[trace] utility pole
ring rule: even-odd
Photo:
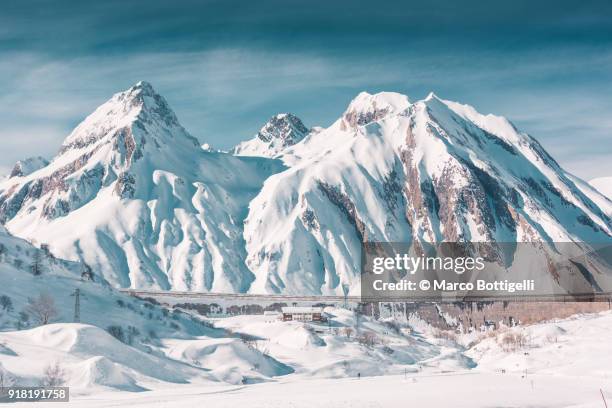
[[[80,323],[80,296],[81,298],[80,290],[79,288],[75,288],[75,292],[70,296],[75,297],[74,312],[74,322],[76,323]]]

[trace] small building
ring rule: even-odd
[[[326,320],[323,314],[323,308],[319,307],[282,307],[282,321],[317,321],[322,322]]]

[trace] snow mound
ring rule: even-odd
[[[125,367],[112,361],[105,357],[97,356],[86,360],[76,366],[73,370],[74,371],[72,385],[78,388],[89,388],[97,385],[112,388],[123,391],[129,391],[134,392],[147,390],[138,385],[136,381],[127,371]]]
[[[284,332],[275,338],[276,343],[288,347],[300,348],[321,347],[326,345],[325,341],[320,337],[305,328],[302,324],[299,323],[291,326],[293,330]]]
[[[264,354],[265,350],[259,351],[255,342],[251,347],[241,340],[233,338],[223,338],[221,339],[202,339],[170,343],[168,356],[179,360],[188,362],[196,366],[211,370],[211,374],[220,380],[234,384],[258,382],[273,377],[286,375],[294,372],[292,368]]]
[[[145,390],[147,384],[162,382],[171,383],[187,383],[197,379],[202,380],[214,380],[204,370],[182,363],[142,352],[119,341],[100,328],[91,325],[63,323],[47,325],[28,330],[0,333],[0,339],[14,349],[18,357],[7,357],[4,361],[9,370],[24,378],[30,378],[30,383],[37,383],[42,376],[45,367],[57,361],[61,363],[67,374],[67,385],[79,388],[90,388],[95,385],[133,391]]]
[[[329,378],[336,378],[355,377],[358,375],[365,376],[378,376],[386,374],[385,364],[372,364],[371,361],[359,359],[344,359],[318,368],[311,373],[312,377]]]

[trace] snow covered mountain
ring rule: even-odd
[[[601,193],[607,197],[612,200],[612,177],[601,177],[591,180],[589,183],[594,187]]]
[[[290,113],[276,114],[264,125],[253,139],[238,144],[232,151],[235,155],[244,156],[276,157],[283,153],[288,147],[292,146],[301,141],[308,135],[309,131],[304,125],[300,119]]]
[[[124,287],[148,287],[230,292],[246,291],[254,277],[244,264],[245,252],[242,236],[242,226],[248,204],[268,176],[279,169],[281,164],[268,159],[234,157],[228,154],[204,151],[197,140],[182,127],[165,100],[148,83],[142,82],[125,91],[115,95],[84,120],[65,140],[58,154],[49,165],[26,176],[12,178],[0,183],[0,218],[14,234],[49,245],[57,256],[69,259],[83,259],[114,285]]]
[[[182,127],[164,99],[148,83],[141,83],[112,97],[74,130],[50,164],[34,173],[0,181],[0,220],[16,235],[48,244],[56,255],[70,259],[83,259],[114,285],[123,287],[228,292],[327,294],[358,293],[362,241],[414,242],[479,241],[609,242],[612,236],[612,202],[587,184],[564,172],[535,139],[519,131],[503,117],[479,114],[473,108],[431,96],[414,103],[399,93],[359,94],[331,127],[309,131],[293,114],[274,116],[253,139],[236,146],[234,155],[206,150]]]
[[[612,223],[609,215],[612,203],[587,185],[578,188],[535,139],[519,131],[505,118],[479,114],[471,107],[443,100],[432,94],[423,100],[412,103],[403,95],[388,93],[372,95],[362,93],[354,100],[341,118],[328,128],[295,145],[284,154],[284,163],[294,163],[290,168],[269,178],[258,196],[251,202],[245,228],[249,267],[257,277],[251,290],[257,292],[332,293],[359,293],[360,243],[366,241],[411,242],[471,241],[502,242],[540,241],[549,242],[610,242]]]

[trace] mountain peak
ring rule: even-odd
[[[156,132],[161,136],[165,133],[169,134],[182,133],[193,139],[192,142],[197,143],[180,125],[176,116],[165,99],[157,93],[151,84],[145,81],[141,81],[126,90],[115,94],[80,123],[65,140],[60,152],[61,153],[74,148],[83,148],[95,144],[104,139],[120,134],[123,129],[130,129],[134,126],[142,129],[153,126],[167,130],[163,132]]]
[[[441,100],[433,91],[431,92],[429,92],[429,93],[425,99],[425,101],[437,100]]]
[[[154,88],[149,82],[144,81],[140,81],[123,92],[116,93],[111,100],[116,97],[119,100],[133,101],[134,106],[144,109],[156,109],[162,107],[167,111],[171,111],[167,102]]]
[[[393,92],[381,92],[374,94],[370,94],[366,92],[361,92],[352,100],[343,116],[344,121],[352,127],[365,125],[369,123],[377,121],[390,114],[398,113],[408,108],[410,104],[409,98],[405,95]]]
[[[235,155],[275,157],[285,149],[298,143],[302,140],[309,134],[309,130],[298,117],[290,113],[281,113],[273,116],[266,122],[253,139],[241,143],[232,150]]]
[[[259,139],[265,142],[270,142],[275,139],[279,141],[280,145],[284,147],[292,145],[298,142],[304,138],[308,132],[308,130],[300,119],[296,116],[290,113],[282,113],[273,116],[260,130],[257,135]]]
[[[139,81],[130,89],[139,89],[149,94],[154,94],[156,93],[151,83],[150,83],[146,81]]]

